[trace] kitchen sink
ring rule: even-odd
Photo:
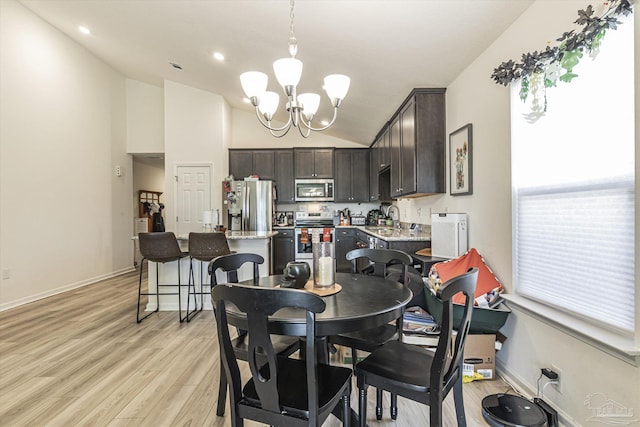
[[[377,226],[367,226],[366,225],[365,230],[370,231],[376,234],[385,235],[391,235],[397,230],[392,227],[387,227],[381,226],[375,227]]]

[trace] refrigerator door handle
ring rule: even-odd
[[[249,220],[250,210],[250,187],[249,185],[245,185],[244,204],[243,208],[242,219],[243,223],[242,230],[245,231],[249,230],[249,226],[250,218]]]

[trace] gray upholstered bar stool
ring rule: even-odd
[[[152,314],[159,311],[160,299],[160,295],[178,295],[179,315],[180,322],[184,321],[181,311],[181,278],[180,259],[187,256],[189,253],[183,253],[173,232],[139,233],[139,246],[142,257],[140,265],[140,271],[138,297],[137,312],[137,324]],[[142,292],[142,280],[143,266],[146,259],[147,263],[151,261],[156,263],[156,289],[155,293],[149,292],[148,287],[146,292]],[[159,284],[159,265],[175,261],[178,261],[178,279],[177,284]],[[140,304],[142,294],[147,296],[156,295],[156,310],[140,318]],[[177,292],[163,293],[159,292],[160,287],[177,287]]]
[[[189,250],[190,260],[189,283],[189,290],[187,302],[187,311],[186,318],[187,323],[203,309],[205,294],[210,296],[211,292],[210,288],[212,281],[205,283],[203,271],[208,269],[203,263],[209,263],[214,259],[222,255],[227,255],[231,253],[226,236],[224,232],[208,232],[204,233],[194,232],[189,233]],[[194,261],[199,261],[200,267],[200,283],[198,291],[195,287],[194,266]],[[193,293],[194,309],[190,311],[190,298]],[[200,304],[199,309],[195,295],[200,295]],[[209,290],[203,290],[209,285]]]

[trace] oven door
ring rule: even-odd
[[[312,235],[314,228],[295,228],[295,257],[296,261],[301,260],[305,260],[312,259]],[[306,233],[303,231],[306,230]]]
[[[322,241],[325,227],[297,227],[295,230],[295,261],[304,261],[311,262],[313,257],[312,250],[312,243],[315,241]],[[327,227],[326,228],[330,229],[330,241],[333,242],[335,238],[334,233],[335,229]]]

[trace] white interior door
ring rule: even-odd
[[[199,232],[203,230],[203,211],[212,209],[211,199],[212,189],[211,184],[212,168],[208,165],[179,165],[177,168],[176,196],[177,194],[176,229],[178,235],[185,235],[191,232]]]

